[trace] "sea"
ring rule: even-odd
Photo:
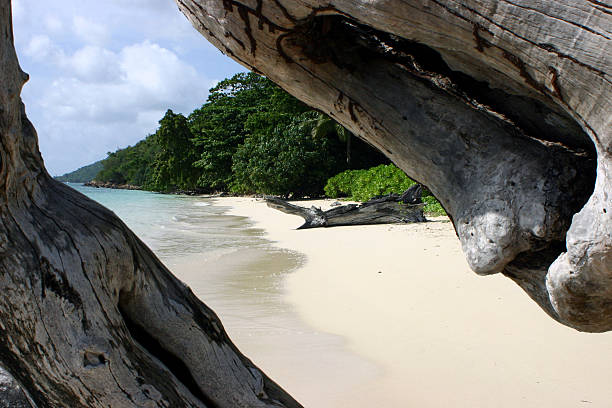
[[[247,218],[225,215],[228,208],[221,205],[214,205],[214,199],[195,196],[162,194],[145,191],[102,188],[95,188],[76,183],[65,183],[69,186],[110,209],[132,229],[164,262],[172,264],[178,262],[189,256],[197,255],[208,259],[212,257],[226,255],[244,248],[254,249],[258,248],[265,252],[270,248],[269,242],[263,239],[263,230],[252,228]]]

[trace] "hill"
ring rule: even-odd
[[[73,182],[77,183],[81,182],[83,183],[88,182],[93,180],[96,176],[103,168],[102,161],[99,161],[80,168],[72,172],[67,173],[61,176],[54,177],[57,180],[63,182]]]

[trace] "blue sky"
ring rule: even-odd
[[[47,168],[52,175],[59,175],[106,157],[106,152],[133,144],[156,130],[158,121],[168,108],[187,114],[205,102],[209,90],[216,82],[246,69],[222,54],[202,37],[179,11],[173,0],[12,0],[15,41],[21,67],[31,76],[22,93],[28,116],[38,131],[40,147]]]

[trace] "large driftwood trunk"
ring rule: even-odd
[[[427,186],[442,203],[452,219],[470,267],[478,274],[503,273],[517,282],[546,312],[562,323],[584,331],[606,331],[612,329],[612,87],[612,5],[592,0],[265,0],[175,0],[194,26],[220,50],[253,70],[264,74],[300,99],[335,118],[348,129],[380,149],[410,176]]]
[[[423,212],[424,205],[421,200],[422,186],[415,185],[401,195],[393,194],[373,198],[361,204],[350,204],[333,208],[326,211],[314,206],[310,208],[295,205],[276,197],[266,197],[267,206],[286,213],[302,217],[306,221],[297,229],[305,229],[323,227],[401,223],[426,222]]]
[[[19,94],[28,76],[21,71],[14,51],[9,0],[0,0],[0,362],[20,383],[39,407],[228,407],[300,407],[297,403],[240,353],[228,338],[217,316],[163,266],[145,245],[110,211],[66,186],[51,179],[45,170],[38,149],[36,132],[26,117]]]

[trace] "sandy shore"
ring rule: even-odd
[[[216,203],[232,207],[230,214],[250,217],[279,248],[291,249],[305,255],[306,262],[293,273],[283,278],[284,299],[314,331],[340,336],[341,341],[287,345],[285,338],[263,335],[261,342],[252,338],[246,343],[234,336],[239,346],[307,407],[583,407],[609,407],[612,402],[612,389],[609,378],[612,367],[612,334],[583,334],[562,326],[548,317],[511,281],[501,276],[478,277],[468,269],[451,224],[443,220],[422,224],[342,227],[295,231],[302,219],[267,208],[261,200],[239,198],[220,198]],[[305,357],[288,369],[274,351],[277,347]],[[317,356],[328,359],[339,354],[344,357],[329,362],[327,368]],[[330,389],[335,381],[340,385]]]

